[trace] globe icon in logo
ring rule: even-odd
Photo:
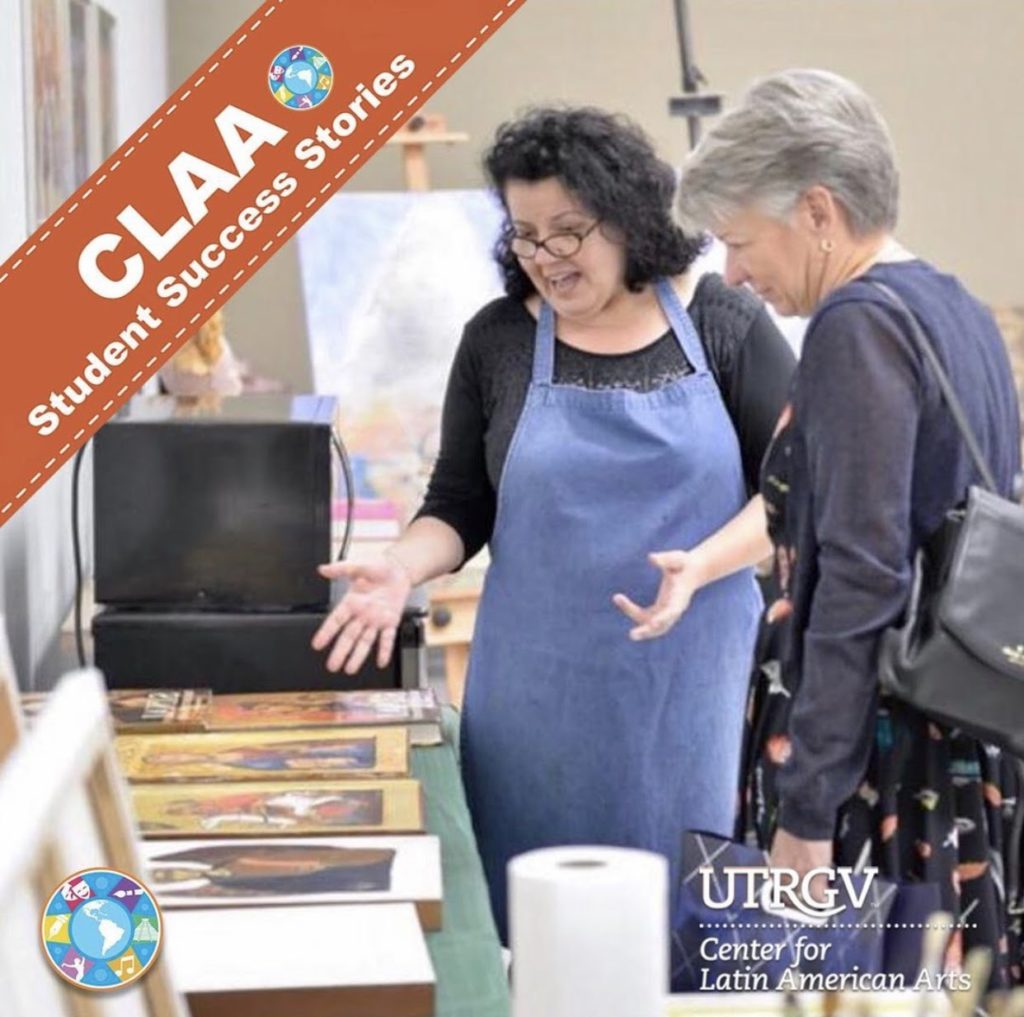
[[[296,45],[280,52],[272,63],[268,76],[268,84],[276,100],[288,108],[298,110],[315,108],[326,99],[333,85],[333,70],[327,58],[317,49],[304,45]]]
[[[136,980],[152,965],[158,953],[161,939],[162,917],[152,894],[135,876],[109,869],[91,869],[72,874],[52,893],[42,915],[41,932],[45,953],[55,971],[64,979],[82,988],[101,991],[115,989]]]
[[[316,72],[312,65],[304,60],[289,65],[284,76],[285,83],[295,94],[303,95],[313,91],[317,80]]]
[[[130,915],[123,906],[109,899],[85,901],[73,914],[71,920],[71,935],[83,954],[95,960],[102,960],[113,954],[119,946],[123,946],[129,940],[132,922]]]

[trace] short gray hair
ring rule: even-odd
[[[782,219],[789,214],[805,191],[816,184],[826,187],[845,210],[851,230],[858,236],[895,227],[898,213],[898,175],[889,130],[871,99],[857,85],[828,71],[799,69],[781,72],[756,81],[739,105],[723,115],[683,165],[677,207],[683,228],[695,232],[714,227],[745,206],[755,204],[768,214]]]

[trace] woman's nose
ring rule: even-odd
[[[738,257],[734,252],[727,250],[724,274],[724,279],[727,285],[734,286],[738,286],[748,281],[749,278]]]
[[[550,265],[562,260],[551,254],[546,247],[540,246],[537,249],[534,259],[540,266]]]

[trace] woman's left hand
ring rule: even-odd
[[[613,596],[613,603],[637,624],[628,632],[631,640],[646,640],[664,635],[678,620],[687,609],[694,595],[705,583],[705,573],[700,556],[690,551],[675,550],[652,553],[648,556],[651,563],[661,570],[662,577],[655,602],[647,607],[640,607],[624,594],[618,593]]]

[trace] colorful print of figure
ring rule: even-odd
[[[285,792],[228,794],[204,799],[184,799],[172,801],[166,810],[169,815],[196,817],[203,830],[216,830],[222,826],[237,825],[286,829],[300,825],[330,827],[379,825],[382,820],[383,805],[381,791],[375,790],[318,793],[314,790],[290,790]]]
[[[178,765],[210,764],[248,770],[267,771],[308,770],[343,771],[373,769],[376,761],[375,744],[372,738],[361,739],[315,740],[299,740],[270,744],[221,749],[210,752],[155,750],[146,754],[142,761],[144,765],[156,767],[171,767]]]
[[[251,844],[214,845],[161,854],[151,860],[151,878],[161,896],[228,897],[359,892],[387,892],[390,888],[392,863],[396,852],[389,848],[353,848],[330,845],[303,845],[269,844],[256,841]]]

